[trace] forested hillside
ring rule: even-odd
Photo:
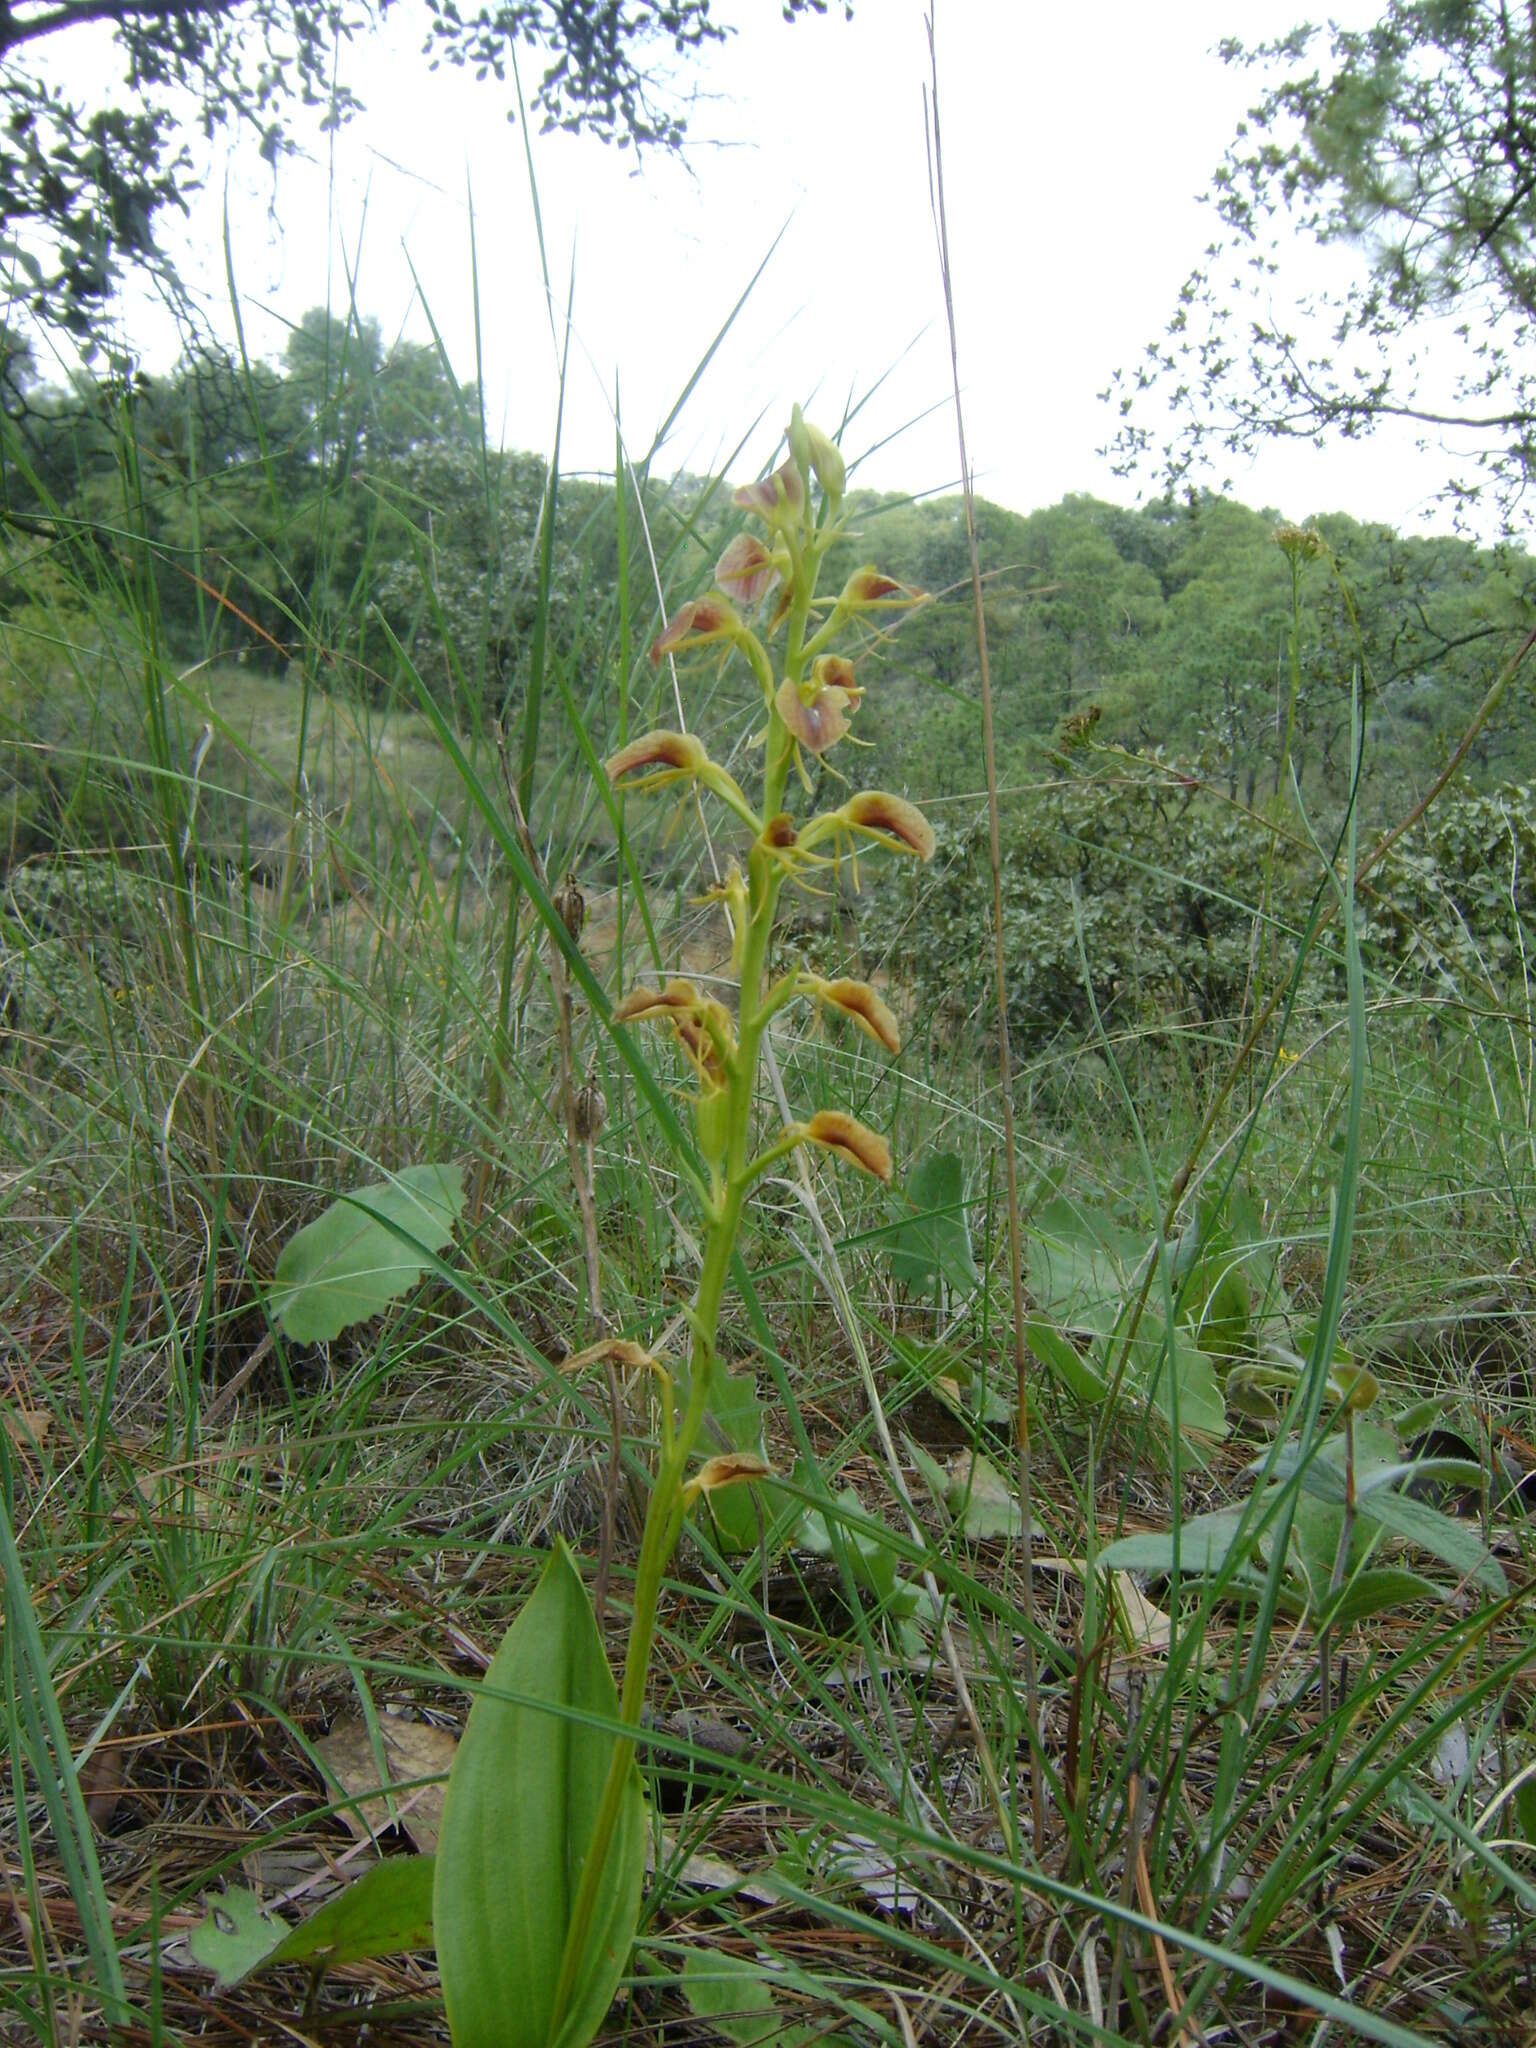
[[[547,469],[541,457],[486,447],[478,391],[455,380],[436,350],[316,311],[300,320],[278,365],[201,354],[119,393],[41,385],[22,346],[11,342],[5,379],[11,416],[4,480],[9,571],[0,580],[7,718],[45,743],[70,716],[53,689],[59,641],[102,644],[150,599],[168,652],[183,665],[235,659],[278,677],[309,673],[333,696],[381,704],[412,697],[404,656],[465,731],[516,713],[535,663],[575,679],[582,703],[615,649],[604,641],[620,576],[620,526],[612,479],[561,478],[551,527],[547,643],[535,650]],[[980,531],[1001,749],[1010,774],[1039,767],[1042,747],[1091,724],[1095,743],[1167,760],[1248,806],[1276,787],[1284,729],[1303,788],[1335,802],[1348,787],[1351,678],[1358,669],[1367,716],[1366,809],[1395,804],[1424,785],[1464,726],[1501,654],[1528,622],[1533,563],[1520,551],[1400,535],[1321,508],[1284,508],[1316,528],[1327,547],[1296,564],[1275,541],[1279,513],[1194,493],[1128,510],[1079,495],[1025,516],[981,502]],[[980,786],[979,725],[965,534],[959,501],[855,495],[853,527],[828,564],[833,577],[871,556],[932,596],[873,649],[861,736],[875,745],[869,772],[944,798]],[[723,480],[668,475],[664,447],[626,488],[623,572],[635,646],[664,607],[703,585],[735,521]],[[1530,720],[1514,699],[1468,757],[1467,772],[1482,787],[1530,777],[1536,752]],[[599,740],[619,716],[613,687],[591,701]],[[642,711],[648,675],[631,650],[628,682]],[[1299,682],[1292,705],[1288,639],[1294,624]]]

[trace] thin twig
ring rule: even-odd
[[[985,620],[972,482],[965,437],[941,153],[934,12],[931,8],[926,25],[930,52],[931,98],[925,88],[926,131],[930,152],[930,188],[947,321],[981,687],[984,762],[987,788],[1000,1086],[1003,1114],[1020,1503],[1024,1531],[1021,1552],[1024,1671],[1028,1738],[1025,1744],[1035,1856],[1043,1855],[1045,1838],[1044,1792],[1037,1754],[1040,1732],[1032,1546],[1033,1534],[1030,1436],[1027,1405],[1028,1360],[1025,1346],[1022,1235],[1015,1138],[1002,905],[1000,826],[989,650]]]

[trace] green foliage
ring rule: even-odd
[[[1498,1598],[1508,1591],[1506,1576],[1476,1531],[1401,1489],[1422,1467],[1401,1463],[1387,1431],[1359,1429],[1353,1437],[1331,1437],[1309,1458],[1288,1445],[1251,1468],[1268,1479],[1249,1502],[1181,1520],[1177,1529],[1119,1538],[1098,1553],[1102,1568],[1165,1575],[1176,1567],[1187,1577],[1220,1580],[1232,1589],[1255,1590],[1260,1581],[1253,1567],[1274,1541],[1263,1527],[1290,1494],[1292,1514],[1282,1585],[1292,1608],[1342,1627],[1386,1608],[1427,1598],[1451,1599],[1457,1587],[1437,1584],[1399,1566],[1372,1564],[1384,1539],[1393,1538],[1448,1564],[1461,1579]],[[1347,1527],[1344,1507],[1351,1477],[1355,1496]]]
[[[432,1259],[448,1242],[466,1201],[462,1172],[459,1167],[421,1166],[404,1169],[390,1180],[344,1194],[287,1242],[277,1263],[269,1305],[274,1319],[293,1342],[328,1342],[350,1326],[378,1314],[418,1281]]]
[[[614,1832],[604,1854],[593,1909],[563,2010],[556,2005],[578,1891],[615,1750],[618,1697],[580,1573],[562,1540],[491,1662],[454,1759],[438,1843],[433,1911],[440,1975],[455,2048],[578,2048],[595,2034],[626,1969],[638,1915],[644,1863],[645,1817],[639,1773],[630,1753]]]
[[[1058,1196],[1033,1213],[1027,1253],[1032,1288],[1040,1309],[1029,1332],[1031,1345],[1044,1364],[1059,1371],[1065,1385],[1080,1396],[1086,1384],[1094,1400],[1118,1378],[1194,1443],[1225,1437],[1228,1428],[1223,1395],[1214,1360],[1196,1341],[1206,1297],[1187,1297],[1180,1322],[1165,1331],[1155,1292],[1153,1312],[1134,1328],[1141,1283],[1156,1252],[1141,1233],[1064,1196]],[[1063,1368],[1063,1351],[1073,1336],[1087,1353],[1086,1374]]]
[[[1002,886],[1010,1029],[1027,1049],[1087,1032],[1091,1011],[1082,971],[1085,951],[1097,1007],[1107,1026],[1157,1033],[1183,1030],[1218,1039],[1235,1028],[1252,1000],[1256,944],[1267,929],[1267,952],[1288,967],[1317,896],[1317,865],[1311,854],[1263,813],[1227,803],[1179,771],[1147,764],[1129,772],[1077,779],[1017,801]],[[1362,935],[1370,970],[1399,986],[1445,996],[1480,988],[1500,997],[1522,970],[1524,940],[1536,910],[1530,855],[1536,848],[1536,804],[1523,784],[1482,793],[1456,791],[1375,871],[1361,893],[1365,916]],[[935,875],[910,917],[910,959],[922,997],[958,1028],[986,1028],[971,965],[991,940],[986,830],[941,827]],[[1333,999],[1341,965],[1326,945],[1309,954],[1297,992],[1304,1014]],[[1243,878],[1260,876],[1274,848],[1264,917]],[[873,894],[860,907],[870,940],[889,904]]]
[[[692,2014],[712,2027],[734,2048],[770,2048],[770,2044],[784,2043],[784,2048],[847,2048],[848,2037],[839,2032],[828,2032],[821,2023],[792,2021],[774,1998],[769,1978],[761,1966],[722,1950],[692,1949],[685,1959],[681,1984]]]
[[[941,1282],[960,1292],[976,1286],[979,1278],[972,1252],[965,1206],[963,1163],[957,1153],[946,1151],[924,1155],[910,1175],[903,1190],[907,1212],[888,1240],[887,1257],[893,1279],[909,1287],[922,1288]]]
[[[319,1963],[328,1968],[431,1946],[434,1859],[423,1856],[390,1857],[376,1864],[291,1929],[262,1909],[255,1895],[242,1887],[231,1888],[210,1902],[208,1914],[187,1936],[194,1960],[214,1973],[220,1987],[236,1985],[256,1969],[294,1962]]]
[[[765,1409],[750,1373],[716,1373],[708,1408],[712,1432],[725,1451],[738,1451],[765,1456]],[[706,1517],[717,1545],[726,1552],[739,1554],[757,1551],[764,1522],[772,1524],[772,1512],[764,1515],[752,1489],[739,1484],[710,1491],[698,1513]]]
[[[1122,422],[1116,446],[1126,467],[1149,457],[1176,483],[1195,465],[1251,448],[1266,435],[1359,437],[1383,422],[1419,422],[1476,454],[1447,478],[1446,495],[1461,503],[1483,495],[1510,532],[1524,528],[1521,499],[1530,471],[1536,387],[1529,364],[1536,311],[1536,133],[1532,84],[1536,31],[1531,12],[1491,0],[1386,0],[1366,25],[1303,25],[1265,44],[1224,43],[1227,61],[1261,71],[1263,84],[1214,178],[1214,202],[1225,228],[1182,289],[1177,316],[1137,372],[1116,375]],[[1349,243],[1361,257],[1349,281],[1298,307],[1281,290],[1255,310],[1253,266],[1276,273],[1276,252],[1297,227],[1323,244]],[[1166,451],[1159,445],[1167,429],[1138,418],[1137,395],[1150,386],[1165,392],[1183,429]],[[1411,347],[1429,330],[1433,347]]]

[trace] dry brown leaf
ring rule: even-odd
[[[342,1792],[362,1805],[339,1808],[341,1820],[358,1839],[370,1839],[397,1823],[407,1831],[421,1854],[435,1852],[446,1787],[442,1781],[417,1786],[414,1780],[445,1779],[457,1747],[458,1735],[435,1724],[384,1714],[378,1724],[391,1786],[398,1784],[411,1788],[386,1797],[381,1794],[379,1765],[367,1725],[359,1718],[339,1721],[313,1746]]]
[[[0,1417],[7,1435],[13,1443],[21,1447],[40,1446],[46,1442],[51,1432],[52,1417],[47,1411],[30,1408],[6,1409]]]
[[[126,1756],[121,1747],[103,1745],[95,1749],[79,1770],[78,1777],[86,1812],[94,1828],[101,1833],[107,1832],[118,1808],[126,1772]]]
[[[677,1882],[705,1891],[730,1891],[747,1900],[768,1906],[779,1904],[782,1894],[773,1884],[771,1871],[754,1878],[724,1860],[702,1853],[691,1854],[677,1867],[678,1844],[671,1830],[662,1830],[663,1863],[671,1869]],[[653,1874],[656,1867],[655,1843],[648,1831],[646,1841],[646,1871]]]
[[[1122,1634],[1128,1648],[1162,1654],[1168,1650],[1172,1637],[1172,1623],[1169,1615],[1149,1600],[1136,1585],[1128,1572],[1114,1571],[1108,1574]]]

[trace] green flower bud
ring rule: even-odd
[[[807,426],[807,432],[810,439],[812,464],[818,480],[834,512],[841,501],[846,487],[846,466],[840,450],[832,440],[813,426]]]
[[[704,1086],[695,1099],[694,1113],[696,1133],[701,1154],[712,1171],[719,1171],[723,1165],[729,1139],[729,1093],[727,1088]]]
[[[799,403],[793,406],[787,437],[791,455],[802,477],[808,486],[814,467],[814,458],[812,432],[805,421]]]

